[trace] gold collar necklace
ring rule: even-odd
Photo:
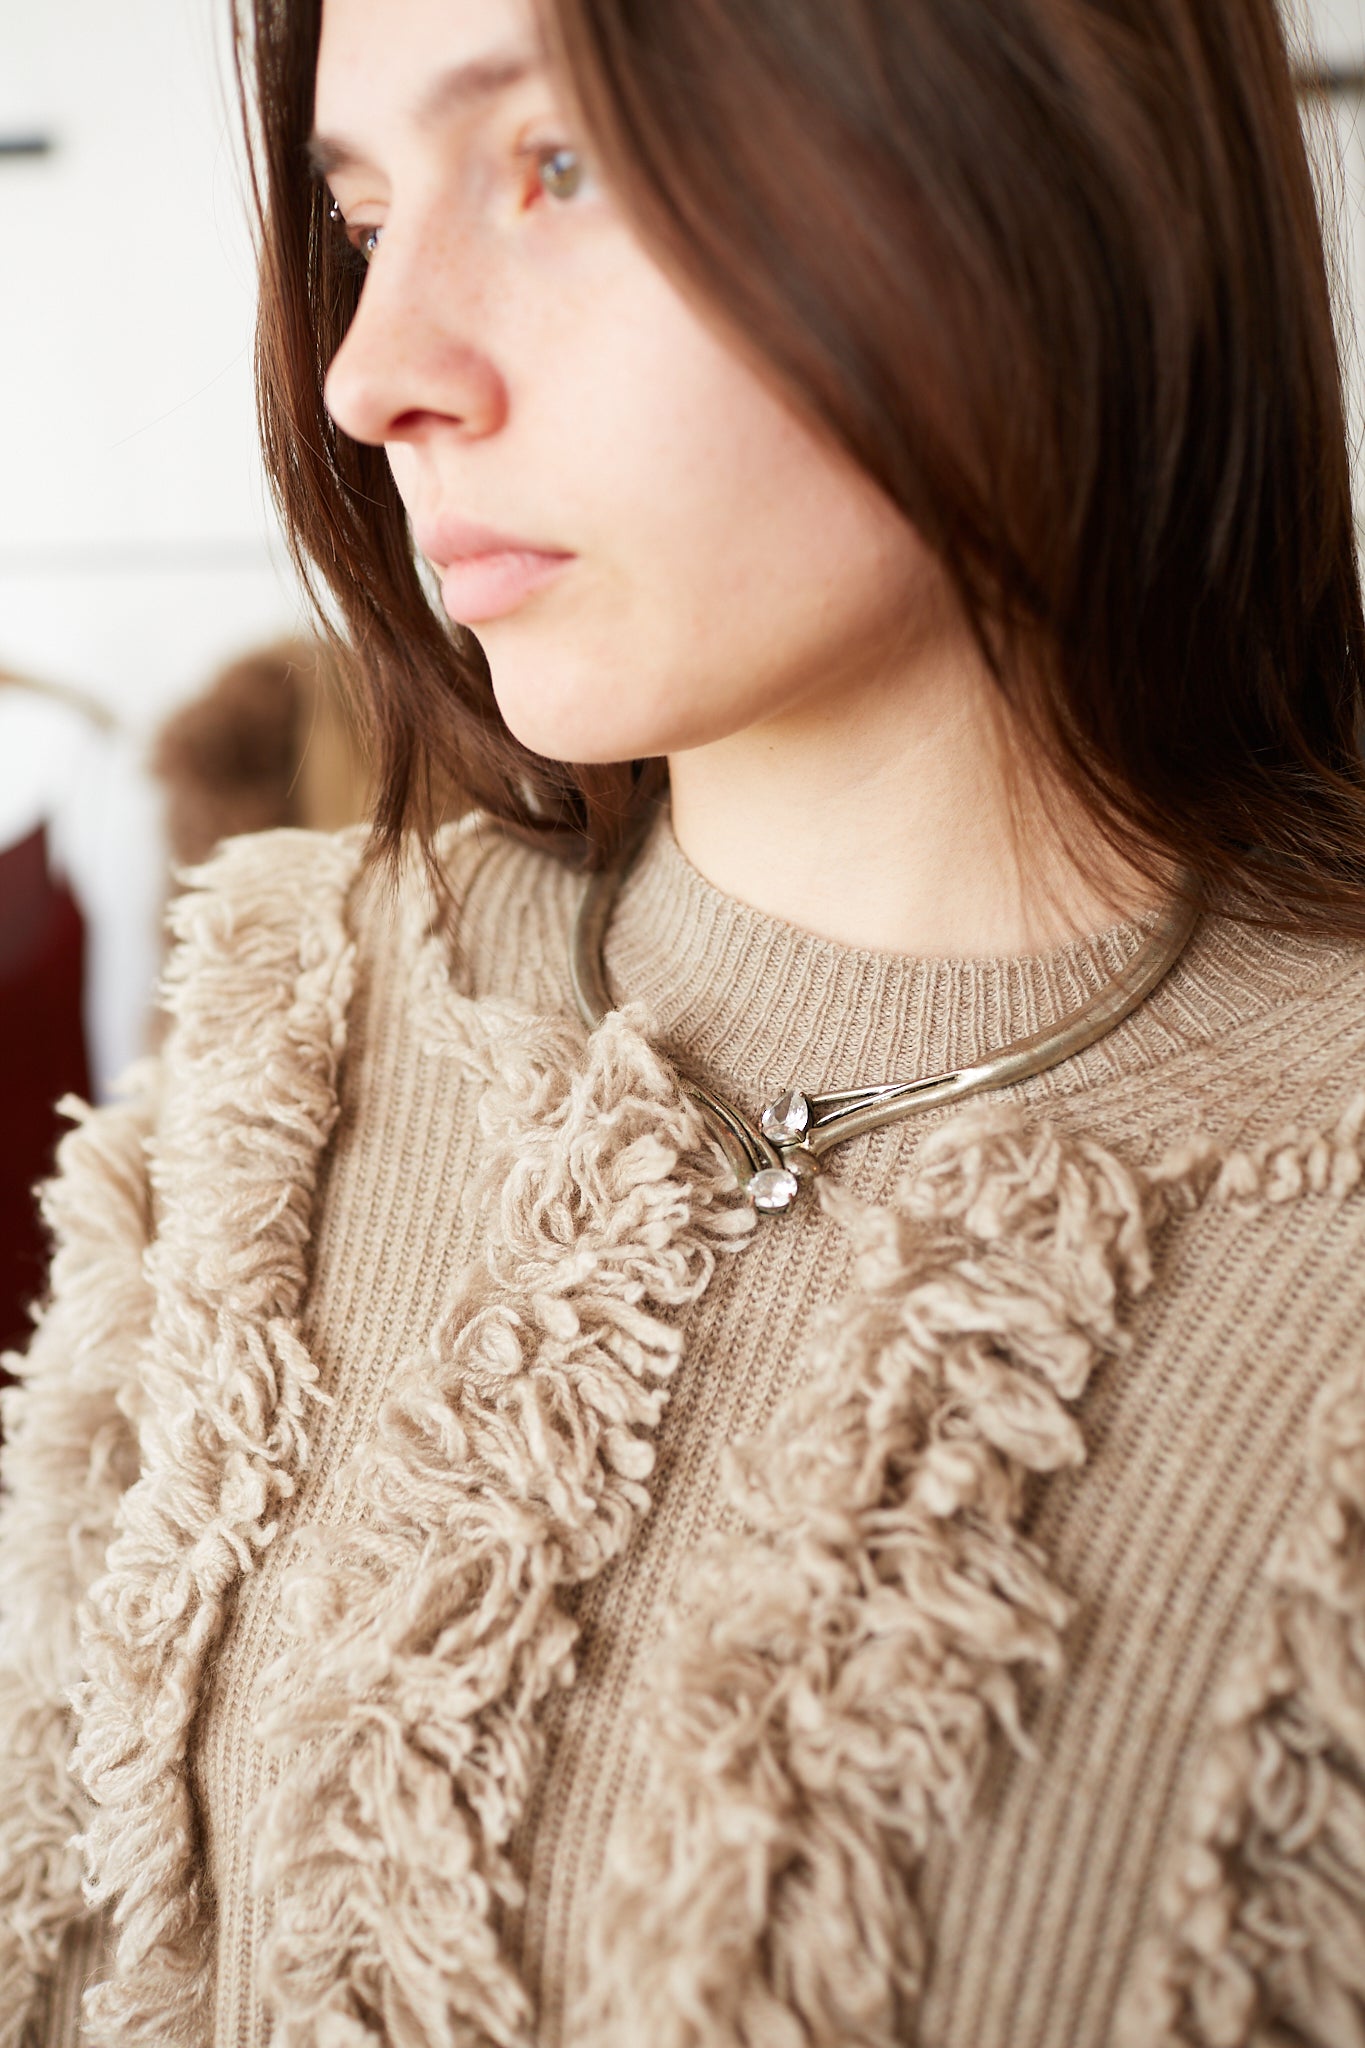
[[[1010,1043],[976,1064],[925,1078],[830,1091],[795,1085],[765,1109],[757,1126],[716,1092],[686,1075],[681,1078],[757,1210],[768,1215],[788,1212],[798,1197],[802,1180],[814,1175],[824,1154],[835,1146],[937,1104],[959,1100],[1041,1074],[1093,1045],[1128,1017],[1154,991],[1182,953],[1199,918],[1183,885],[1162,910],[1155,927],[1123,970],[1057,1024]],[[590,1030],[616,1006],[606,976],[603,947],[616,899],[642,842],[637,839],[611,866],[588,880],[578,909],[571,942],[570,971],[578,1011]]]

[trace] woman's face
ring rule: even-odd
[[[582,763],[682,752],[796,715],[854,714],[860,686],[880,681],[941,613],[942,578],[909,525],[860,473],[804,423],[651,258],[594,171],[590,144],[571,129],[539,56],[531,6],[514,0],[325,0],[316,97],[316,151],[349,236],[369,258],[359,310],[326,380],[328,409],[350,437],[386,448],[419,547],[440,573],[447,612],[479,633],[506,723],[536,753]]]

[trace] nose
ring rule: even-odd
[[[378,446],[419,439],[447,427],[475,439],[497,432],[507,415],[507,386],[487,347],[472,333],[474,297],[451,289],[451,270],[413,239],[407,245],[386,233],[367,271],[357,311],[326,376],[324,394],[327,409],[342,431],[357,441]]]

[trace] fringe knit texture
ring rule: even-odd
[[[919,2040],[936,1941],[921,1895],[926,1860],[966,1828],[992,1772],[1031,1758],[1037,1702],[1065,1684],[1074,1602],[1034,1529],[1040,1490],[1086,1464],[1086,1389],[1125,1368],[1135,1313],[1161,1283],[1164,1249],[1209,1214],[1354,1216],[1363,1199],[1365,1095],[1346,1095],[1330,1120],[1247,1148],[1198,1134],[1139,1161],[1017,1100],[994,1100],[932,1125],[892,1200],[876,1203],[822,1180],[823,1223],[845,1244],[852,1287],[817,1316],[801,1377],[759,1434],[725,1454],[724,1514],[684,1573],[650,1679],[647,1792],[608,1844],[577,2041],[607,2048],[886,2048]],[[477,1092],[482,1236],[422,1346],[397,1363],[353,1464],[344,1528],[291,1531],[280,1660],[263,1687],[274,1774],[254,1830],[254,1884],[274,1905],[258,1973],[277,2048],[533,2048],[538,2014],[506,1936],[527,1898],[516,1846],[545,1766],[545,1705],[575,1684],[579,1596],[630,1555],[651,1504],[656,1437],[686,1355],[684,1329],[719,1267],[760,1257],[753,1224],[640,1009],[619,1010],[588,1037],[563,1009],[455,989],[436,907],[415,874],[403,886],[414,967],[404,999],[427,1056],[452,1063]],[[303,1334],[317,1193],[337,1119],[355,976],[360,837],[281,834],[229,846],[177,904],[168,1049],[111,1109],[74,1112],[46,1209],[57,1247],[50,1298],[6,1409],[6,1497],[0,1540],[0,2048],[42,2048],[45,2006],[69,1929],[107,1917],[107,1965],[85,1996],[83,2039],[97,2048],[210,2048],[218,1964],[193,1766],[196,1719],[238,1594],[289,1516],[328,1400]],[[1114,2015],[1114,2039],[1134,2048],[1360,2048],[1365,2041],[1365,1345],[1357,1343],[1310,1404],[1296,1508],[1265,1555],[1255,1615],[1211,1701],[1159,1891]]]

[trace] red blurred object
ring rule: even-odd
[[[24,1346],[31,1329],[29,1305],[43,1294],[48,1253],[33,1190],[51,1171],[55,1144],[63,1126],[54,1105],[69,1090],[89,1097],[90,1081],[82,1018],[84,927],[80,913],[68,890],[53,882],[48,865],[45,831],[41,828],[0,856],[0,1348]]]

